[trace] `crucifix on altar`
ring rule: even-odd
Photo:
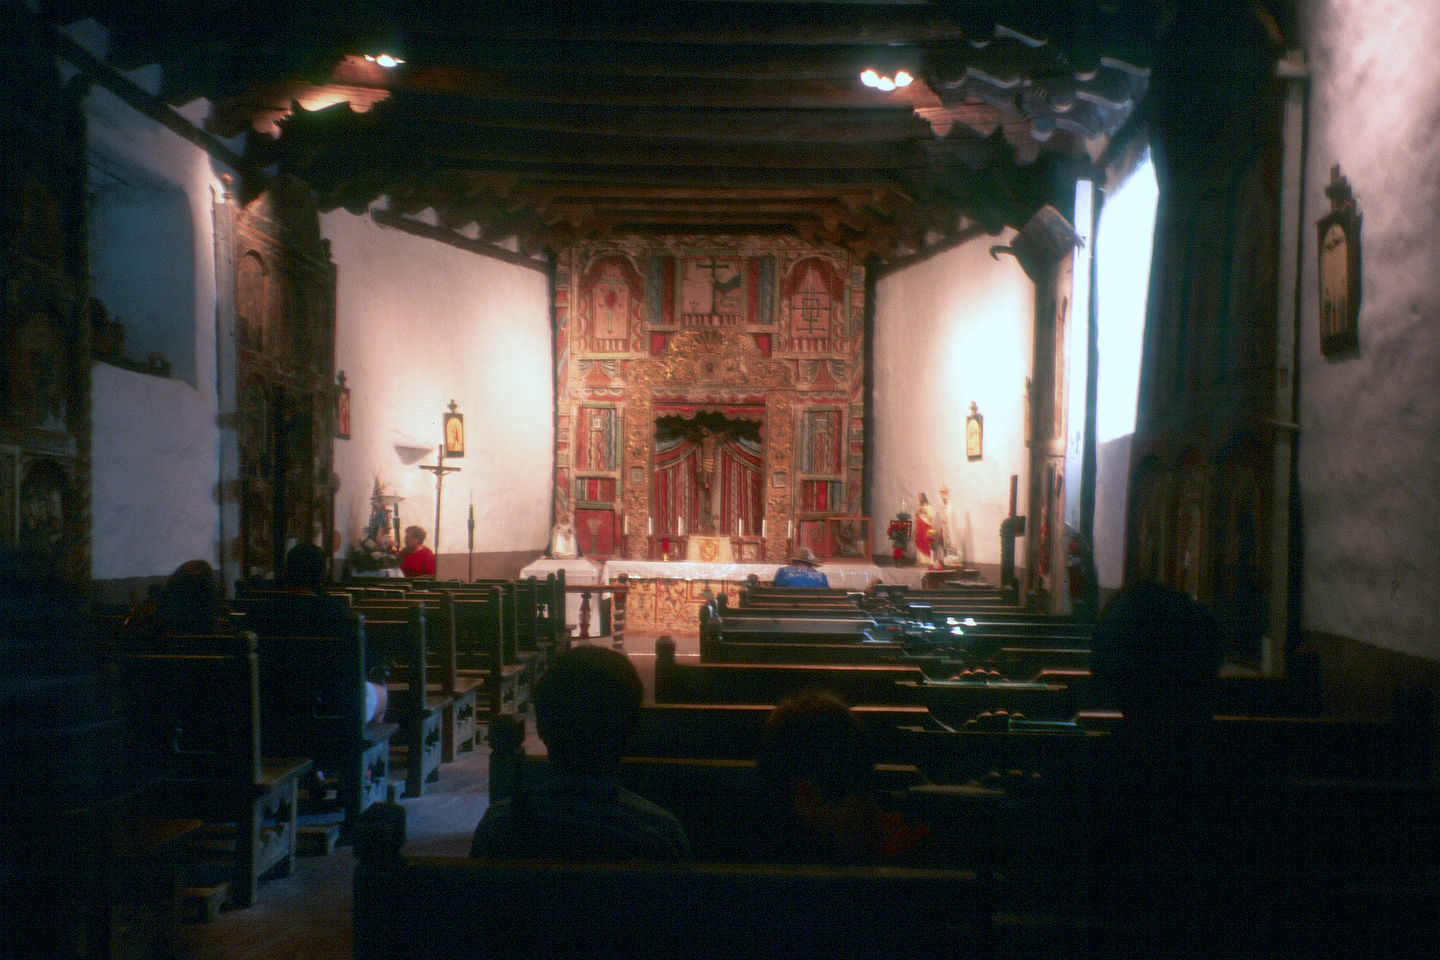
[[[438,555],[440,551],[443,483],[446,474],[463,469],[458,465],[449,465],[444,462],[448,458],[464,457],[464,442],[463,415],[457,412],[457,406],[453,398],[448,405],[448,412],[444,415],[443,440],[437,447],[437,463],[433,465],[421,464],[421,469],[434,473],[436,480],[436,496],[433,550]]]

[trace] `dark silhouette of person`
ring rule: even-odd
[[[183,562],[167,579],[155,599],[138,604],[127,617],[123,629],[128,638],[153,637],[168,634],[211,634],[228,630],[228,622],[214,568],[202,558]]]
[[[757,768],[763,805],[769,812],[769,833],[761,839],[762,859],[784,862],[833,863],[891,863],[924,852],[935,843],[929,828],[910,824],[899,814],[881,809],[875,785],[873,748],[865,729],[844,700],[832,692],[818,689],[799,692],[782,700],[767,719]]]
[[[1206,846],[1222,825],[1215,820],[1227,805],[1226,794],[1236,789],[1239,771],[1217,769],[1211,754],[1211,732],[1223,649],[1218,620],[1193,597],[1150,580],[1140,580],[1126,586],[1105,605],[1095,626],[1091,670],[1102,704],[1118,708],[1123,715],[1110,737],[1093,777],[1095,825],[1091,855],[1097,910],[1143,920],[1158,911],[1175,921],[1176,930],[1198,922],[1200,879],[1215,854]],[[1168,880],[1163,886],[1153,881],[1159,875]]]
[[[1221,632],[1216,618],[1191,596],[1148,579],[1136,581],[1116,594],[1105,606],[1095,626],[1092,651],[1092,675],[1103,698],[1122,711],[1128,723],[1175,723],[1208,720],[1214,711],[1222,653]]]
[[[324,551],[314,543],[300,542],[291,547],[285,556],[283,583],[289,588],[298,592],[320,594],[324,592],[328,564]]]
[[[537,730],[548,750],[550,775],[538,783],[522,783],[516,796],[493,802],[477,825],[472,842],[470,856],[575,860],[688,860],[692,854],[684,827],[670,812],[622,787],[619,778],[621,756],[639,718],[644,689],[634,666],[621,651],[582,644],[562,652],[541,677],[532,696]]]

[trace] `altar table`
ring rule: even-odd
[[[621,575],[628,576],[627,631],[633,634],[667,634],[679,638],[695,639],[699,632],[699,609],[705,602],[722,593],[726,594],[732,606],[738,604],[740,590],[752,573],[762,582],[770,583],[781,563],[704,563],[684,561],[655,561],[612,559],[604,563],[600,581],[613,584]],[[877,579],[883,582],[906,582],[895,579],[896,569],[866,564],[823,564],[819,569],[826,575],[831,587],[862,591]]]

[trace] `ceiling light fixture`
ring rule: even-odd
[[[388,69],[393,68],[406,62],[404,60],[387,53],[381,53],[377,55],[366,54],[365,59],[370,62],[376,63],[380,66]]]
[[[907,86],[913,81],[913,76],[906,70],[898,70],[893,77],[880,74],[872,68],[868,68],[860,74],[861,84],[887,92]]]

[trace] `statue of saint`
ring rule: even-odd
[[[950,491],[943,485],[940,490],[941,503],[939,520],[943,534],[943,565],[963,567],[965,563],[964,548],[961,538],[961,531],[949,498]]]
[[[718,438],[714,432],[706,430],[700,445],[701,450],[699,463],[698,480],[701,503],[700,521],[702,525],[701,533],[712,534],[716,532],[717,525],[713,488],[716,477],[718,454]]]
[[[918,495],[919,501],[914,520],[916,559],[917,564],[928,567],[933,563],[931,533],[936,527],[935,514],[925,494],[922,492]]]
[[[550,547],[550,554],[553,558],[562,559],[572,559],[578,556],[578,548],[575,529],[571,513],[567,508],[562,508],[552,529],[552,535]]]

